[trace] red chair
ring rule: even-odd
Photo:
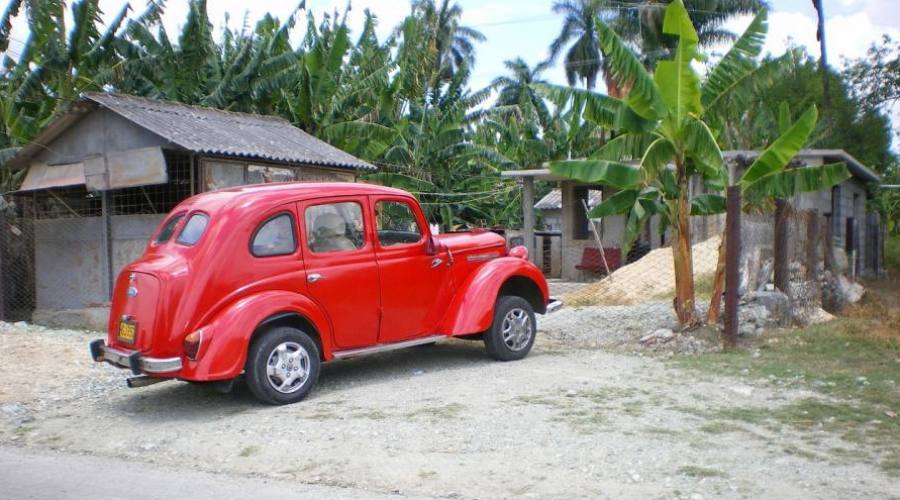
[[[606,273],[600,249],[595,247],[585,247],[583,251],[581,263],[575,266],[576,270],[589,271],[597,273]],[[606,261],[610,271],[616,270],[621,265],[621,249],[612,247],[610,248],[605,248]]]

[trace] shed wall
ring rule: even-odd
[[[132,149],[156,146],[168,146],[168,141],[105,109],[99,109],[87,114],[74,125],[70,127],[53,140],[52,144],[34,157],[33,161],[54,164],[80,162],[86,158],[113,152],[124,152]]]

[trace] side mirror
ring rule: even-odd
[[[437,252],[437,245],[434,239],[433,235],[429,234],[427,238],[425,250],[427,255],[435,255]]]

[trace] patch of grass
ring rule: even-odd
[[[880,468],[891,477],[900,477],[900,452],[894,451],[881,461]]]
[[[578,432],[583,433],[594,432],[608,422],[608,415],[618,412],[633,416],[642,414],[645,401],[636,398],[640,395],[648,395],[646,391],[640,392],[631,388],[609,387],[602,387],[596,389],[520,396],[511,400],[514,404],[535,405],[545,406],[558,412],[562,420]]]
[[[687,465],[678,468],[677,473],[681,475],[698,478],[721,477],[729,477],[725,472],[716,469],[691,465]]]
[[[776,331],[744,347],[728,352],[673,357],[673,363],[683,368],[738,377],[763,379],[774,385],[797,385],[820,393],[823,397],[809,397],[778,407],[729,407],[706,412],[694,409],[693,413],[704,413],[709,422],[701,430],[713,434],[727,431],[721,420],[761,426],[775,430],[785,426],[805,432],[805,438],[816,439],[821,431],[838,436],[846,442],[859,445],[868,458],[881,460],[882,468],[890,471],[900,466],[900,459],[891,452],[900,448],[900,418],[888,416],[900,408],[900,329],[892,331],[892,314],[900,314],[900,295],[895,284],[892,292],[870,286],[871,296],[857,307],[870,311],[869,316],[857,309],[848,317],[794,331]],[[859,459],[853,450],[847,453],[827,453],[837,459]],[[807,452],[797,449],[786,450],[802,457]]]
[[[255,446],[247,446],[242,449],[239,454],[240,457],[249,457],[259,452],[259,447]]]
[[[450,403],[445,405],[429,406],[420,408],[407,413],[405,416],[409,418],[422,417],[429,418],[434,420],[455,419],[465,409],[464,405],[457,403]]]
[[[351,415],[355,418],[367,418],[373,420],[384,420],[390,416],[386,413],[377,409],[373,409],[371,410],[363,410],[355,412]]]
[[[890,235],[885,240],[885,246],[884,263],[888,271],[896,273],[900,271],[900,235]]]
[[[742,429],[738,427],[732,422],[728,422],[720,420],[714,420],[703,425],[698,429],[702,432],[713,434],[722,434],[738,431]]]
[[[782,448],[783,451],[788,454],[804,458],[810,460],[818,461],[822,461],[824,458],[817,454],[807,450],[805,450],[794,445],[787,445]]]

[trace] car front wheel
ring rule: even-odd
[[[290,404],[302,400],[312,389],[318,378],[320,366],[320,358],[317,344],[303,331],[288,327],[276,327],[261,334],[251,343],[245,368],[245,377],[247,385],[256,398],[265,403],[276,405]]]
[[[485,332],[484,341],[488,354],[495,359],[505,361],[522,359],[528,354],[532,347],[537,333],[535,315],[530,303],[526,300],[517,296],[502,296],[497,300],[492,325],[488,332]]]

